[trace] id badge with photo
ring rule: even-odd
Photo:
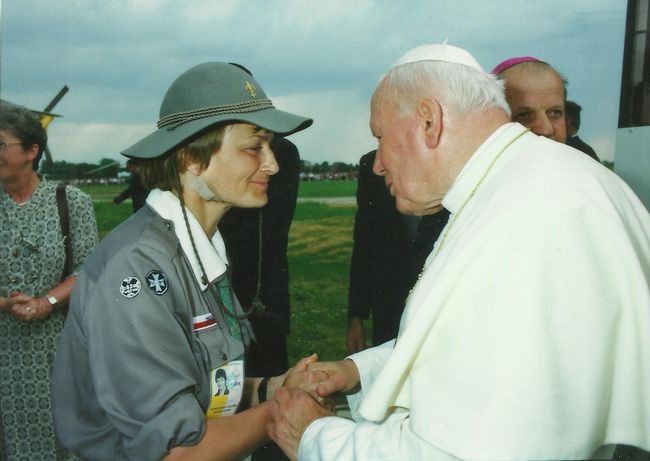
[[[233,415],[236,411],[242,398],[244,382],[244,364],[243,360],[234,360],[215,369],[211,370],[210,376],[211,382],[211,399],[209,407],[206,413],[208,418],[216,418]]]

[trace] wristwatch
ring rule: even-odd
[[[264,377],[260,382],[258,388],[258,403],[264,403],[267,399],[267,388],[270,377]]]
[[[52,307],[56,307],[58,305],[58,301],[57,298],[52,295],[49,294],[45,296],[48,301],[52,306]]]

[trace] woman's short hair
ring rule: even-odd
[[[35,113],[24,107],[11,104],[2,103],[0,106],[0,129],[8,132],[20,140],[23,148],[27,150],[34,145],[38,145],[38,154],[32,162],[32,170],[37,171],[41,159],[47,145],[47,134],[38,117]]]
[[[223,141],[225,130],[228,124],[222,124],[216,126],[192,139],[177,148],[162,156],[149,159],[140,159],[140,174],[144,186],[149,189],[176,190],[178,180],[176,176],[186,170],[188,163],[195,162],[199,164],[202,170],[208,167],[212,154],[220,148]]]

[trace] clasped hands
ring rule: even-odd
[[[18,319],[26,321],[40,320],[50,314],[52,310],[52,306],[45,297],[35,298],[23,293],[17,292],[12,292],[10,297],[0,297],[0,311],[5,311]]]
[[[333,397],[337,392],[351,393],[359,386],[359,372],[353,361],[348,359],[335,362],[317,362],[318,356],[314,355],[300,360],[296,366],[289,372],[284,385],[276,390],[270,405],[271,422],[267,426],[267,432],[270,438],[276,442],[289,458],[297,460],[299,442],[306,428],[316,419],[334,415]]]

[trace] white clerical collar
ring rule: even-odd
[[[493,132],[479,147],[471,157],[454,181],[442,201],[442,205],[453,214],[458,212],[460,208],[474,189],[491,167],[496,158],[501,155],[514,140],[528,130],[519,123],[506,123]]]
[[[182,212],[179,199],[171,192],[154,189],[149,194],[146,200],[147,204],[163,218],[172,221],[174,225],[174,231],[191,266],[196,279],[203,291],[208,287],[202,281],[202,273],[193,249]],[[186,207],[188,221],[197,250],[209,281],[213,282],[227,271],[227,260],[225,244],[218,230],[217,230],[210,241],[190,210]]]

